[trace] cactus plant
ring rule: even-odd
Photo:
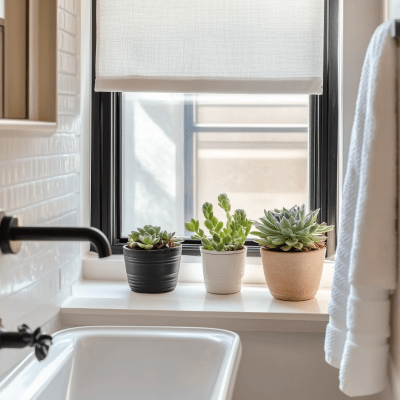
[[[244,246],[245,240],[250,232],[253,222],[249,221],[244,210],[240,209],[235,210],[232,216],[230,213],[231,207],[229,199],[225,193],[218,195],[218,205],[226,212],[227,222],[225,228],[223,222],[218,220],[213,213],[213,205],[208,202],[203,204],[202,209],[205,220],[204,225],[209,231],[211,238],[206,235],[203,229],[199,228],[199,221],[192,218],[190,222],[186,222],[185,226],[188,231],[196,233],[190,237],[196,240],[200,239],[205,250],[228,251],[241,250]]]
[[[166,231],[161,231],[161,227],[155,227],[151,225],[146,225],[142,228],[137,228],[137,231],[132,231],[130,236],[128,234],[128,246],[132,249],[145,249],[143,250],[159,249],[175,247],[184,240],[178,237],[174,237],[175,233],[169,233]]]
[[[279,251],[309,251],[325,247],[325,241],[327,238],[324,234],[332,230],[335,226],[327,226],[327,223],[317,224],[317,218],[320,210],[311,211],[306,215],[305,208],[304,203],[301,207],[295,206],[289,209],[283,208],[282,210],[276,209],[273,211],[264,211],[266,218],[260,218],[260,222],[256,222],[255,227],[259,230],[250,233],[260,238],[254,241],[268,250]]]

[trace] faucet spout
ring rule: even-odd
[[[18,218],[5,216],[3,212],[0,212],[0,248],[3,253],[18,253],[20,246],[20,241],[90,241],[98,253],[100,258],[106,257],[111,255],[111,246],[106,236],[99,230],[95,228],[79,227],[28,227],[18,226]]]
[[[111,246],[106,236],[99,230],[95,228],[67,227],[10,227],[10,240],[33,241],[89,241],[94,246],[98,253],[100,258],[106,257],[111,255]]]

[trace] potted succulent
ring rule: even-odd
[[[326,252],[325,233],[331,231],[335,226],[329,226],[325,223],[317,224],[319,209],[306,214],[304,204],[300,207],[296,206],[289,209],[284,208],[281,210],[265,211],[265,218],[260,218],[260,222],[256,222],[255,227],[259,230],[250,233],[260,238],[254,241],[261,245],[261,254],[265,278],[271,293],[275,298],[281,300],[298,301],[309,300],[315,297],[318,290],[322,274],[322,270]]]
[[[128,283],[132,291],[142,293],[161,293],[173,291],[177,285],[182,249],[180,243],[184,240],[174,236],[174,233],[169,233],[166,231],[161,231],[161,227],[156,227],[147,225],[132,232],[128,239],[128,244],[123,247],[123,251],[128,281]]]
[[[190,237],[197,240],[201,240],[202,245],[201,249],[204,279],[206,289],[209,293],[218,294],[230,294],[239,292],[241,289],[241,283],[244,271],[247,249],[244,245],[246,239],[251,229],[252,222],[247,219],[245,211],[238,209],[231,215],[231,204],[226,194],[220,194],[218,197],[218,205],[225,211],[227,219],[226,226],[213,215],[213,205],[207,202],[203,204],[202,210],[205,218],[204,225],[209,231],[211,237],[207,237],[204,231],[199,226],[199,221],[192,218],[190,222],[185,223],[186,229],[196,234]]]

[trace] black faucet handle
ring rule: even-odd
[[[42,337],[40,341],[40,345],[39,343],[35,344],[35,355],[39,362],[43,360],[47,357],[50,346],[52,342],[51,339],[52,339],[50,335],[42,335]],[[44,336],[48,337],[50,339],[44,339]]]
[[[0,349],[5,348],[23,348],[29,346],[35,348],[35,352],[36,358],[40,361],[46,358],[51,344],[52,344],[52,336],[47,334],[42,334],[40,326],[34,332],[25,324],[20,325],[17,332],[7,332],[1,324],[1,318],[0,320]]]
[[[31,334],[33,333],[31,329],[30,329],[28,325],[24,324],[21,325],[17,327],[18,331],[18,332],[22,333],[26,333]]]
[[[31,347],[35,347],[35,352],[36,358],[40,361],[46,358],[51,344],[52,344],[52,336],[47,334],[42,334],[40,326],[34,332],[25,324],[21,324],[23,325],[18,326],[18,332],[23,335],[23,340]]]
[[[40,361],[44,360],[47,356],[50,346],[52,343],[52,336],[47,334],[42,334],[40,326],[33,332],[32,337],[32,342],[31,346],[35,346],[35,352],[36,358]]]

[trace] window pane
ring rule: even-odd
[[[122,216],[121,221],[122,235],[125,236],[133,230],[146,224],[159,225],[164,229],[182,234],[184,230],[184,106],[183,95],[137,95],[129,93],[123,93],[122,138]]]
[[[217,197],[220,192],[228,193],[233,209],[244,208],[251,219],[256,219],[263,215],[264,208],[289,207],[295,204],[308,204],[308,96],[267,95],[197,96],[174,94],[144,94],[123,93],[123,102],[122,235],[126,236],[132,229],[145,224],[155,224],[185,236],[184,221],[191,217],[202,220],[201,206],[206,201],[213,202],[216,216],[225,221],[224,213],[218,210]]]
[[[308,96],[278,95],[280,96],[264,96],[256,95],[236,96],[218,95],[210,96],[200,95],[195,98],[195,109],[196,123],[201,124],[249,124],[253,125],[260,124],[286,124],[308,125]]]
[[[308,140],[307,133],[250,133],[243,132],[234,134],[220,133],[198,133],[196,157],[197,161],[196,200],[196,207],[197,215],[201,215],[201,206],[206,201],[215,202],[219,193],[223,192],[227,193],[234,208],[243,208],[250,219],[257,219],[263,215],[264,208],[271,209],[284,206],[289,207],[295,204],[308,203],[308,187],[307,183],[308,169]],[[218,218],[225,218],[223,210],[218,207],[215,213]]]

